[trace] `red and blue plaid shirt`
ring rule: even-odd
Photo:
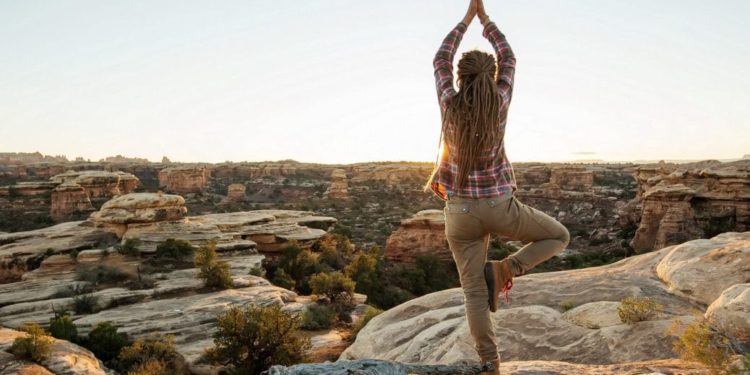
[[[429,184],[433,192],[443,200],[447,200],[449,196],[479,198],[512,195],[517,189],[514,171],[505,154],[504,139],[508,108],[511,100],[516,60],[510,46],[505,37],[492,21],[484,26],[483,36],[491,42],[497,56],[498,72],[496,79],[500,103],[500,122],[497,129],[501,134],[501,141],[483,154],[483,160],[489,161],[489,166],[480,170],[470,170],[466,184],[460,188],[455,186],[458,169],[458,163],[453,158],[455,148],[445,140],[452,139],[451,135],[455,130],[453,124],[448,123],[443,137],[441,158],[433,173]],[[447,104],[456,93],[454,88],[453,61],[458,46],[467,28],[464,23],[459,23],[444,39],[433,61],[437,92],[442,115]]]

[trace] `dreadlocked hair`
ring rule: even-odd
[[[477,50],[464,52],[458,64],[457,81],[459,89],[457,93],[447,104],[443,116],[442,128],[445,135],[445,141],[456,154],[447,156],[455,161],[459,167],[455,189],[459,189],[465,186],[469,171],[481,168],[489,161],[485,157],[492,146],[500,141],[501,134],[497,129],[500,119],[498,94],[495,78],[497,66],[494,56],[485,52]],[[453,131],[448,131],[447,124],[453,124]]]

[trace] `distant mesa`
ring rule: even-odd
[[[207,189],[210,175],[210,170],[204,166],[181,166],[179,167],[171,167],[163,169],[159,171],[159,186],[166,192],[179,194],[200,193],[205,193]]]

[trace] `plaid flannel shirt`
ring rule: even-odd
[[[443,200],[447,200],[449,196],[479,198],[501,196],[515,193],[517,187],[513,169],[505,154],[504,139],[508,108],[511,101],[516,60],[510,46],[505,37],[492,21],[484,26],[483,36],[489,40],[493,47],[497,56],[498,72],[496,79],[500,103],[500,122],[497,129],[501,134],[501,141],[485,152],[481,162],[488,161],[488,167],[478,170],[469,171],[466,185],[460,188],[455,186],[458,169],[458,163],[453,158],[455,147],[446,141],[455,130],[453,124],[447,124],[446,131],[442,138],[442,155],[429,183],[432,191]],[[447,104],[455,94],[453,71],[453,60],[459,44],[468,26],[461,22],[446,36],[433,60],[434,73],[441,112],[443,115]]]

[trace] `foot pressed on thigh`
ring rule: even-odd
[[[489,261],[485,263],[485,280],[487,284],[488,294],[488,301],[490,312],[496,312],[499,300],[499,295],[502,291],[505,295],[506,303],[509,303],[509,298],[508,294],[513,284],[512,280],[514,275],[513,269],[508,258],[506,258],[501,261]]]

